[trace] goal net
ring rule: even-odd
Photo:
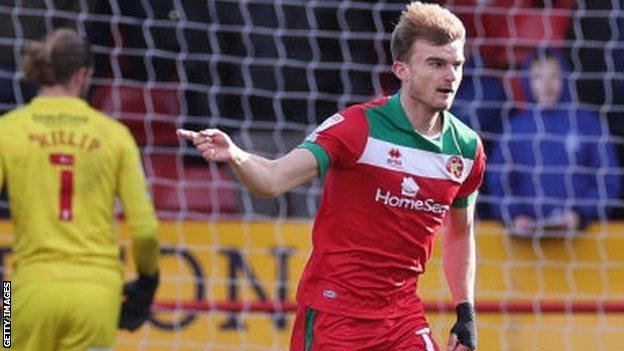
[[[89,103],[130,127],[140,147],[151,193],[161,221],[162,281],[151,322],[136,333],[119,332],[116,350],[286,350],[292,326],[296,285],[309,253],[311,222],[321,195],[322,178],[270,201],[254,198],[224,165],[206,164],[192,147],[176,138],[175,128],[222,128],[245,150],[273,158],[293,149],[318,123],[349,105],[396,92],[400,85],[390,70],[389,38],[406,1],[294,0],[166,0],[43,1],[0,1],[0,110],[6,111],[27,102],[36,92],[22,82],[16,66],[25,44],[60,26],[74,27],[91,41],[96,60],[95,75],[89,95]],[[624,101],[624,12],[620,1],[524,0],[441,0],[462,18],[468,31],[464,79],[452,112],[480,133],[490,160],[478,208],[477,242],[478,246],[477,301],[481,350],[617,350],[624,330],[624,255],[619,247],[624,238],[623,205],[619,195],[621,173],[616,152],[622,149]],[[557,48],[570,66],[562,72],[569,99],[556,105],[560,116],[592,115],[594,126],[576,124],[574,117],[565,117],[569,132],[552,132],[545,117],[549,112],[528,95],[525,82],[532,76],[523,65],[536,48]],[[437,342],[443,346],[455,317],[441,269],[440,251],[438,247],[419,286]],[[538,230],[535,235],[518,236],[500,223],[512,223],[517,207],[527,208],[540,223],[558,223],[562,219],[548,212],[557,205],[566,208],[593,208],[593,217],[581,232]],[[10,279],[12,228],[8,219],[9,207],[4,193],[0,199],[0,244],[3,279]],[[535,108],[533,129],[516,132],[518,115]],[[511,173],[531,180],[531,193],[520,193]],[[124,223],[119,226],[122,248],[127,251],[130,240]],[[516,142],[530,146],[519,153],[532,161],[515,159]],[[552,163],[551,151],[562,149],[565,160]],[[594,194],[586,197],[588,177],[593,180]],[[555,187],[567,197],[564,201],[552,195]],[[127,279],[134,274],[133,262],[127,262]],[[584,145],[595,152],[575,152]],[[562,177],[554,184],[544,181],[553,177]]]

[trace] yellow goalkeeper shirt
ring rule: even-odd
[[[120,123],[101,114],[79,98],[67,97],[45,97],[39,96],[23,107],[14,110],[0,117],[0,188],[6,184],[15,233],[14,256],[14,280],[42,279],[89,280],[105,283],[117,283],[121,281],[121,269],[118,241],[113,229],[115,198],[120,199],[133,236],[133,254],[140,273],[151,274],[157,270],[158,248],[156,216],[148,195],[137,146],[127,128]]]

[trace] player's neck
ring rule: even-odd
[[[61,85],[52,85],[50,86],[43,86],[39,88],[38,94],[39,96],[54,97],[80,97],[79,89],[72,89],[72,87],[68,87]]]
[[[440,134],[442,130],[442,113],[439,111],[435,111],[412,99],[406,94],[400,94],[400,100],[401,104],[406,113],[407,116],[415,131],[425,136],[435,136]]]

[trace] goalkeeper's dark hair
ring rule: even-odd
[[[391,51],[393,60],[406,62],[409,58],[412,45],[416,39],[424,39],[434,45],[445,45],[457,40],[465,40],[466,36],[466,30],[460,19],[448,10],[436,4],[427,4],[417,1],[409,4],[402,13],[399,22],[395,27],[391,39]]]
[[[24,75],[24,79],[39,86],[47,86],[61,84],[66,84],[75,73],[82,68],[91,68],[93,65],[93,58],[89,43],[81,37],[73,30],[64,28],[56,30],[47,35],[43,41],[35,41],[28,44],[25,48],[21,65],[21,69]]]

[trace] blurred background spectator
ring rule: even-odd
[[[527,101],[523,109],[511,119],[510,127],[496,146],[489,162],[488,188],[499,206],[494,206],[496,217],[501,219],[519,234],[528,234],[540,229],[574,230],[585,227],[588,221],[607,218],[609,210],[608,201],[617,199],[620,193],[620,179],[608,171],[617,168],[617,160],[614,146],[607,141],[608,133],[607,124],[599,116],[572,103],[569,77],[570,71],[566,58],[558,51],[541,48],[527,58],[523,66],[522,88]]]

